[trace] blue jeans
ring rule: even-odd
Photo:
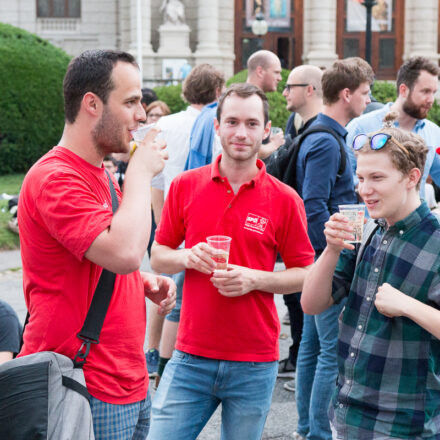
[[[170,313],[166,315],[165,319],[172,322],[180,322],[180,316],[182,301],[183,289],[183,285],[185,274],[185,270],[172,275],[171,274],[171,278],[172,278],[176,284],[177,289],[176,292],[176,302],[175,306]]]
[[[196,439],[211,416],[220,403],[222,404],[222,415],[221,440],[257,440],[261,438],[264,426],[271,402],[272,394],[277,374],[278,362],[242,362],[218,360],[199,357],[175,350],[165,369],[157,391],[153,399],[151,426],[149,440]]]
[[[142,401],[130,404],[112,404],[104,402],[92,397],[90,403],[95,436],[95,440],[145,440],[148,434],[150,421],[151,402],[149,392],[146,398]]]
[[[315,316],[304,314],[303,332],[297,360],[296,381],[296,399],[298,414],[298,425],[297,432],[310,440],[332,440],[332,434],[327,413],[333,391],[334,391],[338,372],[337,360],[338,318],[345,302],[340,304],[334,305],[322,313]]]

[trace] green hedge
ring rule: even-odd
[[[62,86],[63,77],[70,58],[66,53],[33,34],[0,22],[0,174],[27,171],[32,164],[52,147],[61,137],[64,121]]]
[[[181,98],[182,92],[182,87],[180,83],[179,85],[161,86],[154,88],[159,100],[163,101],[167,104],[171,111],[171,113],[175,113],[185,109],[188,104]]]

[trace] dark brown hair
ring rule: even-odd
[[[417,56],[409,59],[401,66],[398,72],[396,82],[397,91],[397,95],[399,95],[399,88],[401,84],[405,84],[411,91],[419,76],[421,71],[425,71],[429,73],[438,77],[440,72],[439,67],[429,59],[421,56]]]
[[[224,74],[210,64],[202,64],[193,68],[183,83],[182,88],[182,93],[185,100],[191,104],[201,104],[205,105],[215,101],[217,97],[216,93],[217,89],[222,89],[225,83]]]
[[[105,105],[114,86],[112,79],[112,71],[117,62],[126,62],[138,67],[137,63],[132,55],[126,52],[109,50],[88,50],[71,60],[67,69],[63,84],[64,96],[64,108],[66,121],[70,123],[74,123],[79,111],[83,97],[86,93],[91,92],[97,95]]]
[[[260,88],[249,83],[235,83],[230,86],[220,98],[217,109],[217,120],[220,122],[223,104],[226,98],[232,95],[235,95],[239,97],[244,99],[256,95],[261,99],[263,107],[264,121],[265,125],[269,120],[269,106],[267,98],[263,91]]]
[[[340,91],[346,88],[353,92],[363,83],[367,82],[371,84],[374,78],[374,73],[370,65],[365,61],[358,57],[353,57],[335,61],[332,67],[325,70],[322,79],[323,101],[326,105],[334,103],[338,101]]]
[[[400,129],[392,125],[398,116],[398,112],[388,112],[384,118],[384,127],[376,132],[368,134],[371,136],[377,133],[385,133],[390,135],[400,143],[408,152],[403,151],[401,147],[396,144],[391,137],[380,151],[384,151],[388,153],[393,164],[396,169],[406,176],[414,168],[418,168],[423,176],[424,168],[428,151],[425,141],[418,135],[412,132]],[[363,154],[370,154],[376,152],[366,143],[361,149],[356,152],[356,155]],[[416,186],[418,190],[420,187],[421,178]]]

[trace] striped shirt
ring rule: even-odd
[[[440,439],[440,341],[410,319],[403,317],[389,318],[379,313],[374,305],[375,295],[379,286],[386,283],[424,303],[440,309],[440,223],[423,202],[420,207],[405,218],[387,229],[382,225],[376,232],[356,268],[356,251],[342,251],[333,280],[333,300],[338,303],[343,297],[348,296],[346,306],[341,314],[338,347],[338,359],[339,375],[330,410],[330,416],[340,439],[357,440],[398,438],[403,439]]]

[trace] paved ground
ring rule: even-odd
[[[275,388],[270,412],[266,424],[262,440],[285,440],[292,439],[292,433],[296,427],[297,419],[296,407],[294,400],[294,393],[284,390],[283,385],[286,379],[278,379]],[[6,251],[0,253],[0,298],[8,302],[16,311],[21,321],[24,322],[26,311],[22,291],[22,276],[20,255],[19,251]],[[209,422],[198,438],[198,440],[220,440],[220,420],[221,414],[219,408]],[[290,343],[289,330],[288,326],[282,325],[280,339],[280,348],[281,358],[286,357]],[[278,312],[281,319],[286,310],[281,296],[276,294],[276,301]],[[143,265],[144,269],[148,268],[148,261],[145,261]]]

